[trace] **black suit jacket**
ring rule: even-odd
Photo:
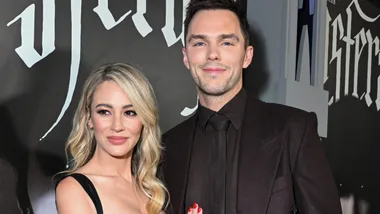
[[[248,96],[246,106],[245,117],[242,128],[242,137],[240,143],[240,148],[238,172],[237,203],[238,214],[284,214],[289,213],[312,214],[342,214],[338,192],[322,145],[317,132],[317,123],[316,114],[277,104],[268,104]],[[163,137],[164,148],[163,169],[164,180],[170,193],[170,202],[169,213],[184,214],[186,209],[184,205],[191,153],[194,134],[197,114],[165,133]],[[208,214],[212,212],[205,209],[204,213]]]

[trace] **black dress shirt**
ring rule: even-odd
[[[212,162],[222,154],[216,154],[217,150],[213,146],[216,136],[216,132],[208,122],[209,119],[215,112],[199,104],[196,128],[194,135],[194,140],[192,148],[190,166],[186,191],[185,208],[189,207],[196,203],[208,214],[219,214],[213,209],[214,201],[211,193],[213,190],[212,180],[217,179],[223,176],[222,172],[214,171],[212,167]],[[241,89],[238,94],[217,112],[229,117],[231,123],[226,134],[227,139],[226,176],[226,214],[232,214],[236,213],[237,206],[236,202],[237,188],[237,178],[238,160],[241,128],[244,118],[244,114],[247,94],[244,89]]]

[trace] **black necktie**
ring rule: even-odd
[[[226,133],[227,129],[230,123],[230,121],[225,115],[216,113],[209,119],[209,123],[217,132],[215,141],[216,143],[215,148],[216,156],[215,154],[216,159],[214,163],[216,164],[211,167],[216,167],[212,171],[216,173],[213,176],[213,183],[214,183],[212,192],[213,198],[212,196],[214,207],[210,213],[224,214],[226,209],[226,154],[227,156],[226,149],[227,144]]]

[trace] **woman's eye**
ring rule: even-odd
[[[135,116],[138,114],[134,111],[126,111],[125,114],[129,116]]]
[[[97,113],[101,115],[108,115],[109,113],[109,111],[105,110],[98,110]]]

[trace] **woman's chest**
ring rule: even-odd
[[[143,195],[132,186],[120,185],[115,184],[112,186],[107,186],[99,187],[98,193],[99,193],[100,200],[102,204],[103,210],[105,214],[118,214],[125,213],[136,214],[140,214],[145,213],[145,208],[147,201],[146,195]]]

